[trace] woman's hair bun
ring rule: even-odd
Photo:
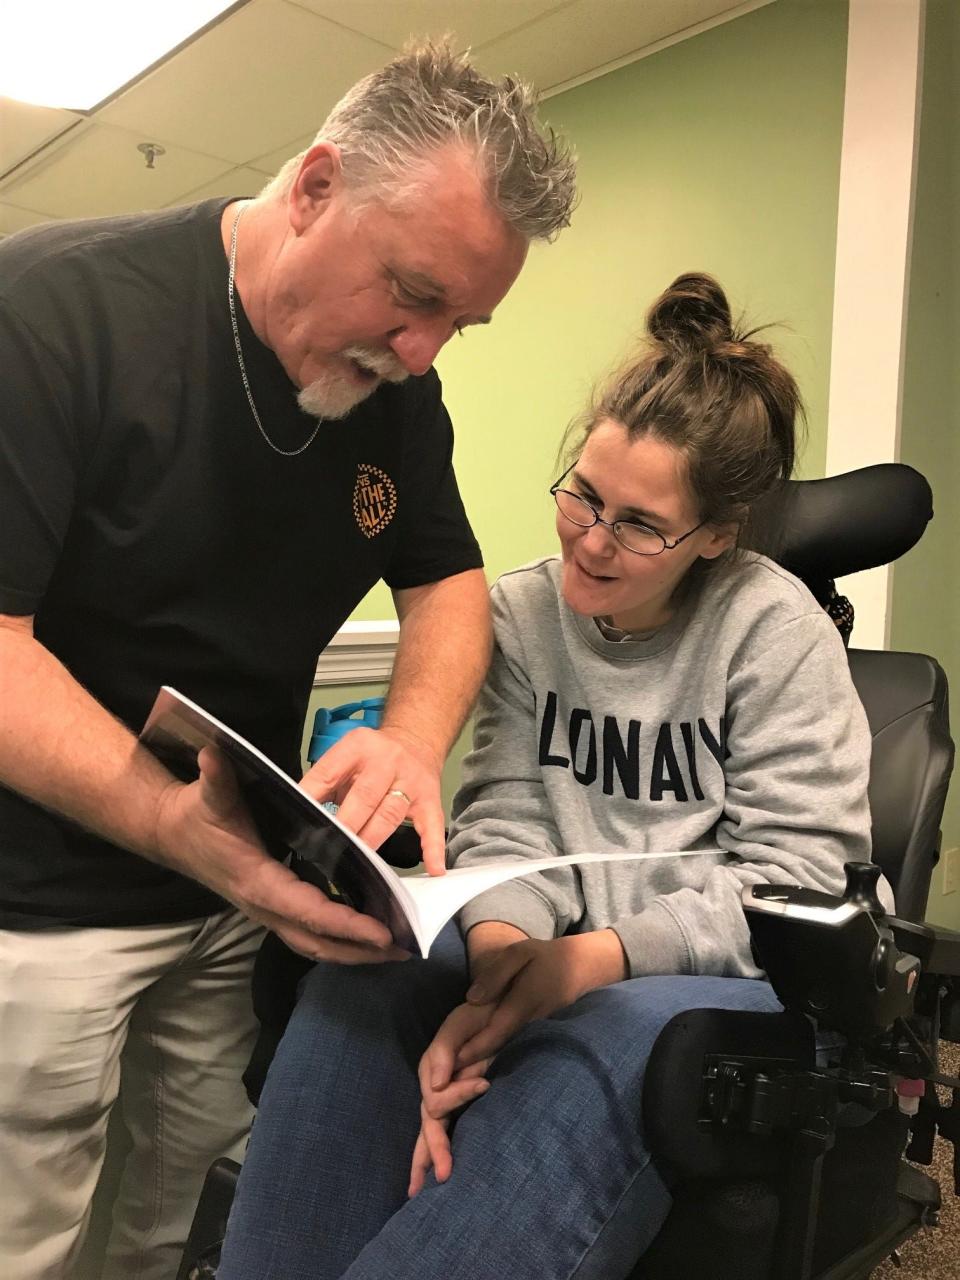
[[[671,347],[688,350],[709,350],[719,344],[731,341],[733,337],[733,325],[729,303],[721,286],[713,277],[702,273],[686,273],[677,278],[652,305],[647,315],[647,330],[653,338]]]

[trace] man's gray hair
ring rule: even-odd
[[[334,143],[340,150],[345,183],[361,204],[365,198],[398,199],[425,189],[434,152],[457,144],[476,160],[480,181],[492,205],[513,229],[527,239],[553,239],[569,221],[575,200],[575,161],[569,148],[547,127],[539,126],[535,114],[537,96],[529,86],[508,77],[496,82],[484,78],[470,63],[468,53],[457,53],[448,39],[416,44],[378,71],[357,82],[333,108],[314,140]],[[261,194],[266,198],[285,196],[290,191],[303,155],[290,159]]]

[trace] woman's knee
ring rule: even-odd
[[[541,1023],[532,1024],[517,1036],[516,1045],[521,1054],[541,1052],[579,1058],[599,1076],[609,1081],[615,1090],[629,1093],[641,1085],[646,1062],[660,1032],[674,1016],[699,1007],[774,1012],[782,1008],[768,983],[746,979],[666,975],[630,980],[595,990]]]
[[[591,1022],[612,1021],[631,1026],[631,1030],[656,1029],[678,1013],[697,1008],[712,1008],[776,1012],[782,1008],[770,984],[764,980],[700,975],[656,975],[629,980],[593,991],[556,1016]]]

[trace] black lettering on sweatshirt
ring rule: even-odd
[[[551,752],[552,739],[557,715],[557,693],[551,690],[547,693],[542,717],[539,741],[539,763],[541,767],[551,765],[568,769],[570,762],[568,758]]]
[[[704,794],[700,785],[696,764],[696,745],[694,737],[692,724],[688,721],[681,721],[680,727],[688,768],[691,786],[695,799],[699,801],[704,800]]]
[[[614,795],[613,773],[616,768],[624,795],[629,799],[635,800],[639,798],[640,774],[640,735],[641,721],[628,720],[627,745],[624,747],[617,718],[611,715],[605,715],[603,725],[603,792],[607,795]]]
[[[702,717],[698,719],[698,729],[701,737],[722,770],[724,761],[729,757],[726,747],[726,737],[725,718],[721,717],[719,724],[719,739],[714,736],[706,722]]]
[[[597,778],[597,745],[595,728],[591,712],[585,709],[575,708],[571,713],[570,719],[569,738],[570,751],[574,777],[583,785],[590,786]],[[585,767],[581,770],[577,765],[579,742],[582,728],[585,724],[589,725],[589,734]]]
[[[688,796],[672,742],[672,727],[670,722],[662,722],[657,737],[651,771],[650,790],[650,801],[661,801],[665,791],[673,791],[675,800],[686,803]]]
[[[575,708],[564,714],[569,756],[560,751],[565,730],[558,725],[559,699],[557,691],[548,690],[543,699],[539,737],[539,765],[572,770],[573,775],[582,786],[590,787],[598,780],[599,756],[602,751],[602,790],[605,795],[614,796],[616,781],[627,799],[639,799],[641,787],[641,720],[627,719],[625,730],[615,715],[604,714],[599,745],[597,728],[592,712],[586,708]],[[702,751],[698,762],[698,748],[701,742],[721,768],[727,756],[725,719],[720,717],[715,734],[703,717],[678,722],[679,742],[674,737],[674,723],[667,721],[658,726],[651,756],[647,745],[644,755],[650,761],[649,800],[657,802],[672,798],[675,803],[687,803],[692,798],[699,802],[706,799],[699,773],[703,765]],[[648,744],[655,728],[651,725],[645,738]]]

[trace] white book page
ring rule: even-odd
[[[538,859],[512,858],[448,870],[443,876],[431,876],[424,872],[400,876],[401,883],[414,907],[414,930],[423,955],[427,955],[432,944],[444,926],[461,907],[481,893],[509,880],[567,865],[581,865],[593,863],[634,861],[641,859],[714,856],[712,850],[572,854]]]

